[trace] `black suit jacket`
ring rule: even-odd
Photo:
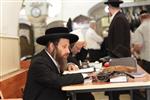
[[[113,54],[110,56],[114,55],[115,56],[119,56],[126,57],[131,56],[130,47],[130,28],[129,23],[125,16],[122,12],[118,12],[114,17],[109,27],[108,43],[108,48],[109,54]]]
[[[70,53],[67,59],[68,63],[73,63],[77,65],[78,65],[79,68],[80,66],[80,64],[76,57],[76,55],[72,56],[74,55],[71,53]]]
[[[67,85],[79,83],[82,83],[84,80],[82,75],[80,74],[76,74],[62,75],[58,70],[56,66],[52,60],[47,54],[44,49],[43,51],[38,54],[32,59],[30,67],[28,73],[26,84],[24,92],[23,100],[67,100],[66,92],[61,91],[61,87]]]

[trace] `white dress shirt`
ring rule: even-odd
[[[60,68],[58,64],[55,59],[51,56],[47,50],[45,48],[45,50],[48,55],[52,60],[56,66],[60,74]]]
[[[142,47],[140,54],[140,58],[146,60],[146,61],[150,61],[150,19],[146,20],[144,20],[141,24],[136,30],[134,34],[134,36],[133,43],[136,44],[140,44]]]
[[[86,31],[85,38],[87,44],[86,48],[89,49],[101,49],[101,43],[103,42],[103,38],[96,33],[95,30],[94,30],[91,28],[90,28]]]

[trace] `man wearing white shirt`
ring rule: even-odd
[[[93,61],[99,60],[100,56],[101,43],[103,42],[103,38],[99,35],[96,33],[96,22],[94,21],[90,21],[90,25],[88,29],[85,34],[85,38],[86,42],[87,46],[86,44],[86,49],[88,50],[89,54],[89,58],[92,62]]]
[[[150,13],[147,13],[149,12],[143,10],[142,12],[141,10],[140,16],[141,24],[136,30],[134,34],[133,42],[133,46],[134,50],[135,51],[139,54],[140,58],[141,60],[142,58],[142,64],[144,65],[140,65],[149,73],[150,73],[150,38],[149,40],[150,36]]]

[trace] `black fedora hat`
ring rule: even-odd
[[[120,4],[124,2],[120,0],[109,0],[106,2],[103,3],[106,4]]]
[[[45,33],[45,35],[38,37],[36,41],[38,44],[45,45],[50,41],[52,42],[56,40],[56,39],[65,38],[69,39],[70,41],[70,43],[74,43],[75,42],[79,39],[77,35],[69,33],[69,32],[68,28],[62,27],[55,27],[53,28],[47,29]]]

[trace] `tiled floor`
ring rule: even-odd
[[[104,95],[104,92],[94,92],[93,95],[95,96],[95,100],[108,100],[108,97]],[[128,94],[123,94],[120,96],[120,100],[130,100],[130,98]]]

